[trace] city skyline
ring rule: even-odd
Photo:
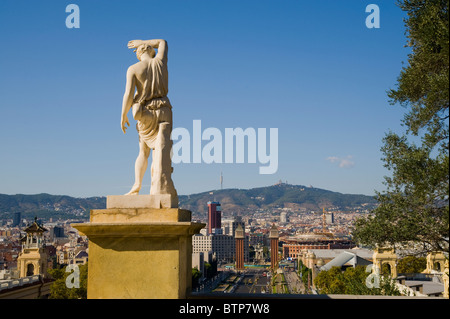
[[[135,2],[73,1],[80,8],[80,29],[70,29],[65,25],[67,4],[55,1],[18,3],[10,0],[0,3],[0,33],[5,44],[0,50],[0,106],[5,121],[0,128],[0,194],[30,194],[45,193],[84,197],[124,194],[133,183],[134,160],[138,152],[136,131],[130,114],[131,128],[124,136],[120,128],[120,111],[127,67],[136,62],[136,56],[126,46],[131,39],[165,38],[169,46],[169,97],[174,108],[174,126],[193,131],[193,121],[201,120],[204,128],[212,127],[224,132],[226,128],[278,128],[278,170],[273,174],[259,174],[259,163],[208,164],[204,163],[174,164],[174,183],[179,195],[187,195],[221,188],[221,175],[224,188],[249,188],[272,185],[281,180],[297,185],[308,185],[337,192],[370,195],[383,190],[383,176],[388,174],[381,160],[382,139],[389,130],[402,133],[401,120],[405,109],[389,104],[386,91],[393,87],[409,52],[405,45],[404,13],[393,2],[379,2],[381,22],[380,28],[368,29],[365,23],[367,16],[366,7],[372,2],[348,3],[329,1],[288,1],[281,3],[273,1],[219,2],[191,1]],[[148,193],[151,175],[147,172],[141,194]]]

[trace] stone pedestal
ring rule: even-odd
[[[72,225],[89,238],[88,285],[88,299],[94,299],[104,298],[111,299],[175,299],[186,298],[191,289],[192,259],[192,235],[197,233],[206,225],[191,222],[191,211],[175,208],[149,208],[144,206],[152,206],[151,201],[145,204],[146,200],[151,195],[129,195],[125,198],[131,208],[111,208],[111,206],[126,206],[119,203],[116,198],[111,202],[108,197],[108,203],[116,203],[107,205],[107,209],[101,210],[92,210],[89,223]]]
[[[162,194],[159,195],[117,195],[107,196],[107,208],[178,208],[178,195]]]

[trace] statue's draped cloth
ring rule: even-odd
[[[167,57],[167,48],[164,56],[162,59],[157,56],[150,61],[147,70],[146,79],[142,88],[138,89],[133,101],[133,116],[137,121],[136,127],[139,134],[140,141],[144,141],[149,148],[154,148],[160,122],[168,122],[172,125],[172,107],[167,96],[168,92],[168,80]]]

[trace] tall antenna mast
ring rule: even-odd
[[[220,187],[222,191],[223,188],[223,176],[221,171],[220,180]]]

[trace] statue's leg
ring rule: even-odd
[[[146,144],[145,142],[140,139],[139,145],[140,147],[139,155],[138,156],[135,163],[135,183],[130,191],[126,194],[124,195],[138,195],[141,188],[144,175],[148,165],[148,158],[150,154],[150,149]]]
[[[155,148],[152,153],[152,169],[151,167],[152,175],[151,188],[150,195],[163,194],[170,194],[174,196],[178,196],[175,190],[171,176],[173,170],[170,155],[172,147],[171,133],[172,127],[171,123],[167,122],[159,123],[159,128],[158,135],[156,139]]]

